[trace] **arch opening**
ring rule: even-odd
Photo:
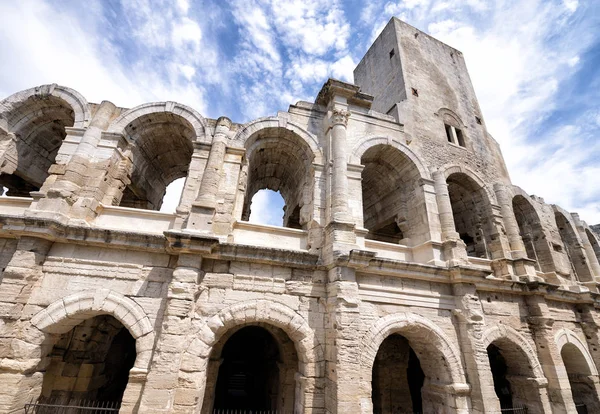
[[[5,195],[10,196],[28,197],[30,192],[39,190],[48,176],[50,167],[55,163],[60,147],[66,135],[66,127],[72,127],[75,122],[75,114],[72,107],[66,101],[51,95],[45,96],[33,95],[14,107],[6,117],[9,133],[0,137],[0,188],[4,187],[8,189]]]
[[[361,177],[362,183],[363,225],[370,232],[365,236],[369,239],[392,243],[410,244],[412,240],[418,242],[423,234],[422,224],[427,224],[426,204],[419,184],[420,173],[416,165],[403,153],[390,145],[379,144],[367,149],[361,158],[361,163],[364,167]]]
[[[372,391],[373,413],[382,414],[402,413],[406,412],[415,413],[423,413],[422,389],[425,381],[425,376],[418,357],[406,338],[398,334],[392,334],[383,341],[378,351],[373,365],[372,380]]]
[[[517,408],[526,407],[529,413],[542,413],[543,409],[537,388],[530,379],[535,377],[533,370],[526,354],[516,345],[504,337],[491,343],[487,348],[487,352],[494,385],[495,392],[500,404],[501,409],[509,410]]]
[[[571,343],[565,343],[561,350],[561,356],[566,369],[571,389],[572,396],[578,412],[600,412],[600,407],[597,392],[590,368],[584,356],[578,347]]]
[[[160,112],[140,116],[126,126],[124,133],[134,143],[131,147],[131,157],[132,163],[129,173],[129,183],[124,190],[119,200],[115,200],[120,206],[153,210],[160,210],[164,199],[167,187],[175,180],[186,177],[193,153],[193,144],[196,134],[192,125],[182,117],[169,112]]]
[[[128,382],[129,372],[136,360],[136,341],[127,329],[116,319],[109,315],[100,315],[88,319],[75,326],[68,332],[58,335],[48,356],[48,367],[43,376],[41,399],[51,400],[53,404],[67,404],[75,400],[91,400],[103,402],[121,403]]]
[[[309,146],[295,133],[284,128],[275,127],[261,129],[246,141],[248,171],[246,193],[242,213],[242,220],[249,221],[251,202],[260,190],[269,190],[280,193],[285,203],[283,218],[283,226],[293,228],[305,228],[311,219],[313,202],[312,195],[314,184],[314,170],[312,164],[314,156]]]
[[[550,272],[554,270],[554,262],[550,248],[538,216],[534,208],[528,200],[523,195],[518,195],[513,198],[512,203],[514,214],[518,224],[520,234],[526,249],[528,258],[536,261],[536,269],[543,272]]]
[[[491,258],[492,254],[490,247],[493,242],[491,235],[492,234],[491,221],[491,207],[484,189],[479,186],[476,182],[464,173],[453,173],[447,179],[448,189],[453,215],[456,230],[466,246],[468,256],[484,258]]]
[[[585,231],[589,241],[598,260],[600,263],[600,244],[597,238],[590,230],[586,228]]]
[[[283,226],[284,220],[284,216],[286,209],[285,201],[281,195],[280,192],[266,189],[261,189],[253,197],[250,203],[250,211],[249,222],[277,226]],[[295,228],[300,228],[298,216],[291,217],[291,215],[288,220],[288,227]]]
[[[593,277],[587,264],[587,259],[583,248],[576,235],[575,230],[563,213],[555,211],[555,219],[565,251],[558,251],[563,262],[561,266],[564,272],[569,272],[573,280],[584,282],[593,281]]]
[[[207,384],[202,413],[209,414],[216,410],[241,410],[241,412],[259,411],[272,412],[293,412],[296,389],[296,377],[299,362],[293,342],[281,329],[261,323],[241,327],[225,334],[211,352],[207,373]]]

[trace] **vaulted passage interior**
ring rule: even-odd
[[[372,391],[373,413],[378,414],[409,413],[424,413],[421,391],[425,380],[425,376],[417,356],[406,338],[394,333],[384,340],[379,349],[373,366],[372,383]]]
[[[284,332],[277,328],[265,325],[244,327],[226,336],[215,346],[211,354],[207,374],[208,378],[202,413],[213,413],[213,410],[226,409],[242,410],[241,413],[261,411],[294,412],[295,375],[298,370],[298,358],[293,344]]]
[[[133,366],[136,357],[135,340],[124,326],[112,316],[102,315],[87,320],[78,325],[68,332],[63,334],[58,337],[48,357],[50,361],[43,378],[42,398],[52,398],[58,404],[66,404],[71,400],[85,399],[99,401],[121,402],[128,380],[129,371]]]
[[[543,410],[539,396],[539,392],[536,386],[534,386],[531,380],[534,376],[530,364],[526,355],[518,346],[506,339],[501,339],[489,345],[487,349],[490,367],[493,376],[494,388],[502,409],[511,409],[521,407],[527,407],[529,414],[541,414]]]
[[[285,203],[283,218],[283,226],[293,228],[304,228],[312,218],[314,171],[312,164],[314,156],[310,148],[303,139],[291,131],[283,128],[265,128],[260,130],[246,141],[246,159],[248,171],[246,193],[242,215],[242,220],[248,221],[252,206],[252,199],[259,190],[266,189],[281,193]]]
[[[518,224],[521,237],[525,246],[528,258],[536,261],[536,269],[544,272],[552,272],[554,269],[554,263],[549,244],[540,222],[539,217],[534,208],[526,198],[520,195],[516,195],[513,199],[512,203],[515,216]]]
[[[559,230],[561,239],[566,250],[562,252],[563,263],[561,267],[565,273],[570,270],[570,272],[576,280],[583,282],[592,281],[593,277],[587,264],[587,259],[583,248],[576,235],[575,230],[571,224],[563,214],[559,212],[555,212],[555,218],[557,226]]]
[[[472,179],[463,173],[453,173],[447,179],[448,188],[456,230],[466,245],[467,254],[470,256],[484,258],[492,258],[492,253],[490,248],[492,243],[491,236],[491,213],[490,206],[486,192]]]
[[[130,123],[125,129],[125,134],[134,144],[131,151],[132,165],[129,166],[128,176],[129,180],[122,194],[115,193],[115,202],[124,207],[160,210],[167,186],[176,179],[186,177],[193,152],[193,145],[196,135],[192,125],[182,117],[168,112],[161,112],[140,116]]]
[[[427,227],[427,214],[425,202],[419,183],[420,174],[417,168],[411,160],[400,151],[390,145],[377,145],[368,149],[361,158],[361,163],[364,167],[362,174],[362,194],[364,227],[369,230],[367,238],[384,242],[410,244],[411,239],[418,243],[420,235],[427,231],[423,226]]]
[[[592,373],[589,365],[584,356],[578,348],[571,343],[566,343],[561,350],[561,356],[567,372],[573,398],[579,412],[595,413],[600,412],[600,404],[598,400],[595,379],[597,382],[597,378],[592,377]],[[583,407],[587,410],[586,412]]]
[[[32,96],[15,107],[7,118],[9,132],[15,134],[16,141],[9,135],[3,136],[0,132],[0,194],[3,186],[9,189],[6,195],[13,196],[29,196],[29,192],[39,190],[49,174],[49,168],[54,163],[62,142],[66,135],[65,127],[70,127],[74,125],[74,113],[71,107],[64,101],[53,96]]]

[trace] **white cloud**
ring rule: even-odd
[[[191,44],[195,52],[199,52],[202,39],[202,31],[198,23],[184,16],[178,23],[174,25],[172,32],[172,39],[173,45],[177,48],[183,48],[186,46]]]
[[[167,186],[166,191],[160,211],[167,213],[174,213],[178,205],[182,195],[183,189],[185,182],[185,177],[175,180]]]

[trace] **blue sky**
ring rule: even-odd
[[[513,182],[549,202],[579,213],[589,224],[600,223],[600,41],[600,1],[536,0],[511,1],[453,0],[356,1],[316,0],[287,1],[265,0],[222,1],[96,0],[77,1],[25,0],[0,0],[0,98],[42,83],[60,83],[80,91],[91,103],[107,99],[124,108],[146,102],[172,100],[192,106],[208,117],[228,116],[237,123],[272,114],[299,100],[312,100],[329,76],[352,82],[352,70],[392,14],[464,52],[489,131],[500,142]],[[272,199],[264,196],[253,210],[258,211]],[[280,210],[260,219],[267,222],[280,214]]]

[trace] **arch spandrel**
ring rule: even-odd
[[[418,156],[406,145],[391,138],[391,137],[378,135],[376,136],[366,136],[360,139],[352,149],[349,156],[348,162],[351,164],[360,164],[362,157],[369,149],[378,145],[387,145],[399,151],[411,161],[418,170],[421,178],[427,179],[431,179],[431,175],[428,169]]]
[[[14,111],[18,111],[20,106],[26,103],[30,98],[37,99],[42,99],[48,96],[54,97],[66,103],[74,111],[74,128],[86,128],[91,120],[91,114],[89,104],[82,94],[73,89],[55,84],[47,84],[18,92],[0,101],[0,119],[7,124],[6,126],[0,125],[4,128],[10,130],[10,125],[8,125],[8,118]]]
[[[444,380],[448,385],[461,385],[466,384],[466,377],[462,365],[459,351],[447,336],[442,329],[426,318],[414,313],[408,312],[391,314],[379,319],[363,338],[361,344],[361,353],[360,360],[363,382],[371,383],[372,367],[380,346],[387,337],[393,334],[400,334],[408,339],[413,349],[418,353],[426,353],[441,357],[444,361],[446,366],[443,370]],[[430,376],[432,367],[424,359],[421,363],[426,374]],[[426,340],[427,345],[423,344]]]
[[[527,359],[530,365],[532,373],[540,383],[547,383],[541,364],[537,358],[537,354],[534,348],[527,339],[513,328],[503,325],[491,327],[484,332],[482,336],[482,345],[486,348],[492,343],[500,341],[507,341],[516,346],[523,354]]]
[[[126,127],[135,120],[143,116],[158,113],[170,113],[187,121],[192,127],[196,136],[196,141],[210,143],[211,139],[205,118],[193,109],[185,105],[173,102],[157,102],[153,103],[143,104],[128,110],[112,121],[106,132],[117,133],[125,133]]]
[[[322,148],[319,144],[317,137],[296,124],[280,117],[267,117],[263,118],[259,118],[246,124],[238,130],[232,141],[236,146],[243,147],[248,150],[253,146],[254,142],[253,138],[262,130],[281,128],[294,134],[304,142],[311,150],[313,157],[313,162],[317,164],[322,164],[324,160]]]
[[[568,344],[575,346],[580,352],[587,364],[589,371],[589,375],[597,376],[598,372],[597,368],[593,361],[593,359],[587,347],[583,341],[573,332],[567,329],[563,328],[558,331],[555,336],[555,342],[560,353],[564,346]]]

